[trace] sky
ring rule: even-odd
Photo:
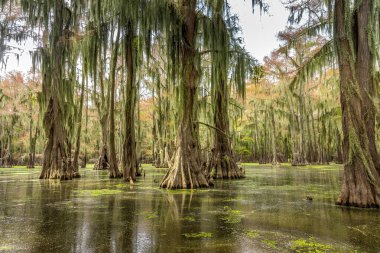
[[[264,57],[270,55],[271,52],[279,46],[279,43],[276,36],[281,31],[286,28],[289,12],[285,8],[281,2],[281,0],[269,0],[265,1],[269,4],[269,12],[260,15],[260,11],[258,9],[252,14],[251,0],[230,0],[231,9],[233,13],[238,14],[246,48],[256,59],[262,62]]]
[[[229,0],[231,7],[231,11],[239,16],[240,23],[242,30],[242,36],[244,40],[246,48],[250,54],[262,63],[264,57],[270,55],[271,51],[277,48],[279,45],[276,35],[285,28],[287,24],[288,12],[282,4],[280,0],[267,0],[269,7],[269,12],[262,14],[257,10],[252,14],[251,0]],[[18,46],[23,49],[18,61],[16,56],[8,54],[7,65],[6,69],[0,69],[0,78],[4,76],[6,72],[15,71],[19,71],[26,73],[30,70],[32,63],[29,52],[35,47],[31,41],[28,41]]]

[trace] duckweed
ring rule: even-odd
[[[183,221],[194,222],[195,220],[195,218],[191,216],[186,216],[182,218]]]
[[[90,196],[95,197],[105,195],[109,195],[120,194],[124,192],[120,190],[104,189],[97,189],[95,190],[80,190],[76,191],[79,195],[84,196]]]
[[[261,241],[263,242],[261,243],[263,243],[269,247],[275,249],[277,249],[277,242],[272,240],[265,239]]]
[[[224,222],[229,224],[240,223],[241,221],[241,211],[239,210],[234,210],[227,206],[225,206],[224,209],[225,216],[221,218]]]
[[[248,230],[250,231],[246,231],[245,233],[247,237],[254,239],[258,237],[259,235],[259,233],[257,231],[253,230]]]
[[[204,232],[200,232],[196,233],[184,233],[183,235],[187,238],[210,238],[214,235],[212,233]]]
[[[301,239],[296,240],[291,242],[291,249],[298,253],[319,253],[332,252],[333,248],[332,246],[319,243],[314,240],[316,239],[310,238],[309,240]]]

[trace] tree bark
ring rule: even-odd
[[[182,0],[179,4],[183,19],[182,28],[182,42],[180,43],[181,65],[181,72],[180,101],[179,124],[176,139],[176,149],[173,156],[173,160],[169,167],[169,171],[161,182],[160,187],[169,189],[209,187],[209,183],[204,172],[201,167],[202,163],[200,159],[200,155],[197,131],[194,118],[196,113],[197,93],[199,73],[194,65],[196,61],[196,50],[195,46],[196,42],[197,24],[196,0]]]
[[[376,137],[375,118],[376,114],[374,104],[372,97],[376,92],[374,82],[372,64],[373,64],[374,52],[372,52],[370,45],[372,39],[371,34],[370,22],[372,22],[372,15],[373,3],[369,0],[361,2],[357,12],[357,25],[358,29],[357,34],[357,54],[356,68],[362,99],[362,113],[368,137],[370,153],[378,173],[380,173],[380,159],[376,145]]]
[[[106,113],[102,115],[101,114],[100,123],[102,135],[102,140],[100,149],[99,154],[99,158],[97,162],[94,167],[95,170],[108,170],[109,166],[108,151],[107,134],[108,136],[107,129],[107,123],[108,113]]]
[[[110,178],[121,178],[121,174],[118,168],[117,160],[116,156],[115,131],[115,116],[114,118],[115,110],[115,93],[116,75],[116,71],[118,55],[119,46],[120,30],[120,26],[118,26],[117,34],[115,43],[113,45],[113,49],[111,61],[110,80],[110,86],[111,84],[110,93],[109,119],[109,145],[110,149],[109,166]]]
[[[351,47],[349,33],[353,36],[357,36],[357,31],[346,31],[346,25],[348,22],[346,13],[348,1],[342,0],[336,0],[335,7],[334,35],[336,44],[339,65],[342,115],[342,123],[344,138],[343,144],[344,160],[345,164],[344,171],[343,183],[340,196],[336,203],[340,205],[363,207],[380,207],[380,180],[373,161],[370,150],[366,126],[363,120],[363,99],[359,86],[355,72],[354,62],[355,56]],[[360,3],[358,15],[371,15],[361,5],[369,4],[370,0],[364,0]],[[358,29],[368,30],[368,24],[363,24]]]
[[[73,178],[73,173],[72,168],[69,163],[67,143],[67,134],[66,132],[63,112],[61,103],[63,103],[59,95],[63,82],[63,74],[62,74],[64,63],[64,34],[63,29],[64,23],[63,19],[64,5],[64,0],[55,0],[54,15],[54,21],[52,26],[53,32],[51,48],[49,55],[50,61],[51,78],[44,78],[43,88],[46,98],[47,109],[44,116],[43,124],[48,141],[45,147],[43,164],[40,179],[52,179],[69,180]]]
[[[136,175],[138,168],[136,148],[135,129],[135,124],[134,117],[135,119],[136,97],[136,87],[135,83],[136,79],[136,72],[134,58],[135,50],[133,45],[134,35],[134,30],[135,28],[129,20],[128,27],[128,31],[126,41],[126,61],[127,73],[126,94],[126,98],[124,110],[125,122],[124,136],[123,151],[122,159],[123,175],[125,181],[132,182],[136,181]]]
[[[78,117],[77,122],[77,134],[76,139],[74,156],[73,163],[74,177],[78,178],[80,177],[79,168],[79,158],[81,142],[82,122],[82,115],[84,99],[85,80],[82,78],[81,94],[80,96],[79,111],[77,117]]]
[[[33,104],[32,99],[33,98],[29,97],[30,101],[29,102],[29,121],[30,119],[29,128],[29,155],[28,164],[27,168],[34,168],[35,166],[35,153],[36,141],[38,133],[38,128],[36,125],[35,129],[35,133],[33,136]],[[0,156],[1,158],[1,154]]]
[[[208,171],[213,170],[212,176],[216,179],[238,179],[244,177],[244,173],[238,166],[235,160],[231,145],[229,134],[228,98],[228,89],[227,85],[226,80],[220,80],[219,86],[215,92],[215,96],[214,101],[215,105],[214,120],[214,125],[219,130],[214,130],[214,147],[212,153],[211,162],[210,162]]]
[[[86,104],[85,121],[85,134],[84,132],[85,138],[85,143],[87,144],[88,142],[88,103],[89,99],[88,94],[88,82],[86,82]],[[85,144],[84,150],[84,154],[81,166],[81,168],[86,168],[87,166],[87,145],[86,146]]]

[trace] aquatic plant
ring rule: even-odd
[[[209,238],[213,237],[213,234],[208,232],[199,232],[195,233],[184,233],[183,235],[187,238]]]

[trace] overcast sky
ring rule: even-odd
[[[238,14],[246,47],[247,50],[257,59],[261,62],[265,56],[269,55],[272,50],[278,47],[279,43],[276,37],[277,33],[285,28],[287,24],[288,12],[281,3],[281,0],[268,0],[269,6],[269,12],[261,15],[258,9],[253,15],[251,5],[251,0],[229,0],[232,10],[232,12]],[[19,71],[26,72],[31,68],[32,63],[28,52],[33,49],[34,45],[30,40],[21,46],[25,52],[21,54],[18,62],[16,56],[8,55],[7,67],[6,72],[15,70]],[[5,70],[3,68],[0,72],[0,77],[4,77]]]
[[[277,48],[279,44],[276,35],[287,26],[288,12],[283,5],[280,0],[266,0],[269,4],[269,13],[262,14],[256,9],[255,14],[252,13],[251,0],[229,0],[233,13],[237,13],[239,17],[246,48],[255,58],[261,62],[265,56],[269,55],[271,51]]]

